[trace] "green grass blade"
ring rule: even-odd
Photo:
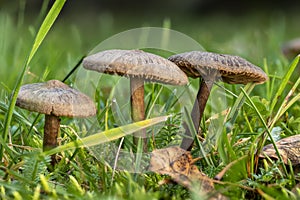
[[[52,7],[48,13],[41,26],[37,34],[32,48],[27,61],[26,63],[26,67],[31,61],[31,60],[39,47],[46,36],[48,32],[52,26],[59,14],[66,0],[56,0]]]
[[[190,114],[186,108],[185,106],[184,108],[184,113],[185,117],[187,120],[186,122],[189,130],[190,130],[191,133],[193,138],[195,138],[195,142],[199,148],[200,150],[199,154],[203,157],[208,165],[212,166],[214,164],[210,162],[207,157],[207,153],[205,151],[201,142],[197,136],[197,132],[194,125]]]
[[[286,96],[284,101],[282,105],[283,105],[283,108],[280,113],[280,116],[284,114],[286,111],[288,109],[295,103],[299,100],[300,96],[300,93],[299,93],[293,98],[288,102],[288,101],[290,98],[294,93],[298,87],[300,83],[300,77],[299,77],[289,92],[287,96]]]
[[[111,109],[113,113],[113,114],[115,117],[115,119],[119,126],[120,125],[126,125],[127,122],[124,116],[118,103],[117,104],[117,100],[114,98],[113,97],[111,104]]]
[[[293,98],[289,101],[290,97],[293,95],[300,83],[300,78],[297,79],[297,80],[290,90],[287,95],[284,99],[279,108],[276,114],[272,120],[269,125],[269,128],[271,131],[277,121],[287,110],[288,109],[298,100],[300,95],[298,94]]]
[[[54,22],[61,10],[66,0],[57,0],[53,5],[41,26],[38,33],[37,34],[31,50],[27,59],[24,66],[19,78],[18,79],[14,89],[13,92],[9,105],[8,111],[5,116],[4,129],[2,137],[0,141],[1,142],[0,157],[1,158],[2,158],[3,152],[3,147],[7,149],[9,153],[10,152],[6,145],[5,144],[8,134],[11,121],[13,114],[14,109],[17,99],[19,91],[25,75],[25,73],[28,67],[31,60],[47,34]]]
[[[22,122],[28,126],[33,128],[32,129],[36,132],[37,132],[39,131],[35,128],[37,127],[34,127],[30,121],[29,121],[23,116],[17,112],[14,111],[13,113],[13,117],[17,118],[16,119],[16,121],[21,122]],[[8,108],[6,104],[2,102],[0,102],[0,110],[2,110],[5,114],[8,110]]]
[[[83,60],[86,56],[87,55],[83,55],[79,61],[77,63],[72,69],[65,77],[62,81],[63,82],[65,82],[77,69],[81,64]]]
[[[42,23],[42,21],[46,15],[47,14],[47,10],[49,6],[50,0],[44,0],[41,7],[39,14],[36,21],[36,24],[38,24]]]
[[[153,110],[154,106],[155,106],[160,95],[163,89],[163,87],[160,87],[159,91],[157,91],[159,92],[155,94],[153,102],[149,102],[151,103],[149,109],[146,110],[147,114],[146,113],[146,118],[147,120],[150,116]]]
[[[298,93],[295,97],[290,100],[289,103],[286,104],[282,110],[281,109],[280,116],[281,116],[294,104],[298,101],[300,100],[300,93]]]
[[[272,113],[274,108],[281,96],[292,74],[297,66],[299,62],[300,55],[298,55],[292,62],[289,66],[289,69],[283,78],[279,87],[275,95],[272,99],[272,103],[270,107],[270,113]]]
[[[241,94],[239,95],[231,109],[227,119],[226,120],[228,119],[231,124],[233,125],[235,122],[239,112],[241,108],[244,103],[245,99],[245,97],[243,93],[239,93]],[[255,86],[255,83],[248,83],[244,88],[244,89],[247,93],[248,94],[252,91]]]
[[[282,164],[282,166],[287,176],[288,174],[282,158],[281,154],[280,154],[275,142],[275,140],[273,138],[270,130],[263,118],[261,114],[247,93],[242,87],[241,89],[245,96],[250,103],[250,104],[255,111],[261,122],[266,130],[267,134],[270,139],[272,144],[273,144],[274,148],[279,159]],[[260,153],[262,147],[258,147],[258,151],[256,152]],[[262,145],[263,147],[263,143],[264,143],[263,141]],[[263,140],[265,140],[264,137]]]
[[[141,121],[127,125],[116,128],[110,129],[106,131],[94,134],[77,140],[55,148],[48,151],[43,154],[48,155],[50,155],[63,151],[76,148],[85,146],[89,147],[93,146],[107,142],[112,141],[125,136],[141,130],[148,127],[159,123],[164,122],[168,119],[169,116],[161,116],[163,117],[158,117]]]
[[[270,81],[266,81],[266,88],[265,86],[266,90],[266,95],[267,99],[271,99],[271,93],[272,95],[271,90],[272,92],[271,87],[271,83]],[[269,75],[269,69],[268,65],[267,60],[265,57],[263,60],[263,68],[266,74]]]
[[[9,154],[11,153],[5,144],[9,131],[11,121],[17,97],[19,91],[25,75],[25,73],[29,65],[29,64],[33,57],[39,47],[58,16],[66,0],[57,0],[53,5],[42,24],[37,34],[31,50],[26,61],[21,73],[17,81],[10,100],[8,111],[5,116],[4,129],[2,137],[0,141],[1,145],[0,154],[0,158],[2,158],[3,154],[3,148],[7,149]]]
[[[223,146],[223,144],[226,148],[226,151],[223,150],[225,149],[219,148],[220,155],[222,156],[222,160],[226,163],[228,163],[236,159],[236,155],[230,144],[230,142],[227,136],[227,132],[229,131],[224,131],[223,135],[219,139],[219,146]],[[233,125],[235,122],[239,112],[245,101],[245,95],[242,93],[240,93],[233,105],[230,111],[230,112],[225,120],[226,123],[229,119],[229,123],[232,125],[229,127],[233,127]],[[247,93],[247,94],[251,93],[251,92],[255,86],[255,83],[248,83],[244,88],[244,89]],[[229,132],[231,131],[230,129]]]
[[[163,49],[167,49],[167,47],[169,43],[170,34],[171,20],[169,18],[165,18],[163,22],[163,28],[164,28],[163,30],[161,44],[161,48]]]
[[[233,99],[237,99],[240,97],[233,92],[222,85],[216,82],[213,84],[215,85],[222,89],[223,91],[224,89],[224,95],[229,98]],[[248,106],[250,105],[248,103],[244,101],[243,105],[244,104]],[[249,91],[248,93],[252,92],[251,91],[246,89],[247,90],[245,91]],[[246,88],[246,86],[244,87]],[[228,120],[228,117],[227,118]]]

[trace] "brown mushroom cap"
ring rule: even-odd
[[[218,77],[215,77],[216,80],[222,79],[224,82],[232,84],[245,84],[250,82],[261,83],[265,82],[267,80],[267,76],[263,70],[244,59],[238,56],[235,56],[223,54],[219,54],[208,52],[195,51],[191,51],[171,56],[168,59],[173,62],[178,66],[189,76],[193,78],[209,76],[209,72],[216,69],[219,73]]]
[[[295,38],[295,39],[288,41],[287,42],[283,44],[282,48],[281,48],[284,55],[289,58],[293,58],[300,53],[300,38]]]
[[[16,105],[27,110],[49,115],[72,117],[85,117],[92,116],[96,114],[96,109],[93,101],[89,97],[82,93],[57,80],[51,80],[44,83],[38,83],[23,85],[20,89],[17,100]]]
[[[146,81],[158,82],[167,84],[176,85],[184,85],[188,83],[188,78],[175,64],[164,58],[150,53],[145,52],[141,50],[107,50],[88,56],[83,60],[83,64],[84,68],[91,70],[97,71],[103,73],[120,75],[121,76],[142,78]]]
[[[276,144],[276,145],[281,156],[283,160],[284,164],[288,165],[288,160],[290,160],[293,166],[294,165],[299,165],[300,163],[300,135],[295,135],[277,141]],[[260,155],[261,158],[265,158],[265,155],[269,156],[269,157],[274,159],[277,160],[279,159],[274,148],[273,144],[269,144],[265,146],[264,147]]]

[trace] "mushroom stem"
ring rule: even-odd
[[[44,135],[43,142],[43,151],[46,151],[51,149],[57,146],[57,139],[60,125],[60,121],[59,117],[56,116],[51,114],[52,115],[45,115]]]
[[[135,122],[140,121],[145,119],[145,115],[144,96],[144,80],[140,78],[136,78],[132,77],[130,80],[131,100],[131,114],[133,122]],[[147,143],[146,130],[142,130],[133,134],[134,138],[133,139],[134,144],[137,146],[140,138],[142,138],[143,150],[145,153],[147,150]]]
[[[197,132],[198,136],[203,137],[203,135],[200,128],[200,121],[202,118],[206,104],[210,94],[210,92],[214,82],[214,79],[207,79],[209,80],[200,79],[200,84],[199,89],[197,94],[197,98],[194,103],[191,114],[191,116],[195,129],[198,133]],[[187,126],[186,129],[186,134],[184,135],[189,136],[185,138],[184,137],[180,147],[189,151],[191,150],[193,145],[194,139],[191,139],[192,136],[191,131]]]

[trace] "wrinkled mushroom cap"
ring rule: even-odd
[[[283,44],[282,48],[281,48],[284,55],[289,58],[293,58],[297,55],[300,54],[300,38],[295,38],[295,39],[288,41]]]
[[[72,117],[85,117],[92,116],[96,114],[96,110],[94,102],[86,95],[80,92],[57,80],[51,80],[44,83],[38,83],[23,85],[20,89],[17,100],[16,105],[27,110],[49,115]]]
[[[130,77],[136,77],[141,78],[146,80],[144,81],[158,82],[166,84],[177,85],[184,85],[188,83],[188,79],[186,75],[175,64],[164,58],[150,53],[145,52],[141,50],[107,50],[88,56],[83,60],[83,64],[84,68],[102,73],[113,74],[121,76]]]
[[[217,70],[219,73],[219,77],[215,77],[216,80],[221,79],[226,83],[235,84],[246,84],[250,82],[261,83],[265,82],[267,80],[267,76],[263,70],[244,59],[238,56],[235,56],[223,54],[219,54],[208,52],[194,51],[177,54],[167,58],[173,62],[177,65],[189,76],[193,78],[201,77],[205,78],[209,76],[210,71]]]
[[[289,164],[288,161],[289,159],[291,161],[292,165],[299,165],[300,163],[300,135],[295,135],[280,140],[276,142],[276,145],[281,156],[283,160],[284,164],[288,165]],[[260,156],[261,158],[265,158],[265,154],[266,155],[271,158],[277,160],[279,159],[274,148],[273,144],[268,144],[263,148],[261,153]]]

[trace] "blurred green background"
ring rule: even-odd
[[[211,51],[242,56],[257,65],[262,67],[265,57],[270,66],[284,59],[280,49],[282,44],[286,41],[300,36],[300,28],[299,24],[300,14],[300,1],[287,0],[283,1],[259,1],[231,0],[227,1],[217,0],[199,0],[182,1],[176,0],[156,1],[138,1],[104,0],[100,1],[94,0],[76,1],[67,1],[61,13],[31,64],[26,81],[29,82],[47,80],[52,78],[61,79],[68,73],[81,57],[87,53],[103,40],[117,33],[134,28],[150,26],[162,27],[166,19],[170,24],[170,28],[188,35],[200,43],[207,51]],[[16,72],[20,71],[33,41],[35,35],[46,13],[54,1],[18,0],[13,1],[3,0],[0,3],[0,73],[1,87],[11,90],[18,75]]]

